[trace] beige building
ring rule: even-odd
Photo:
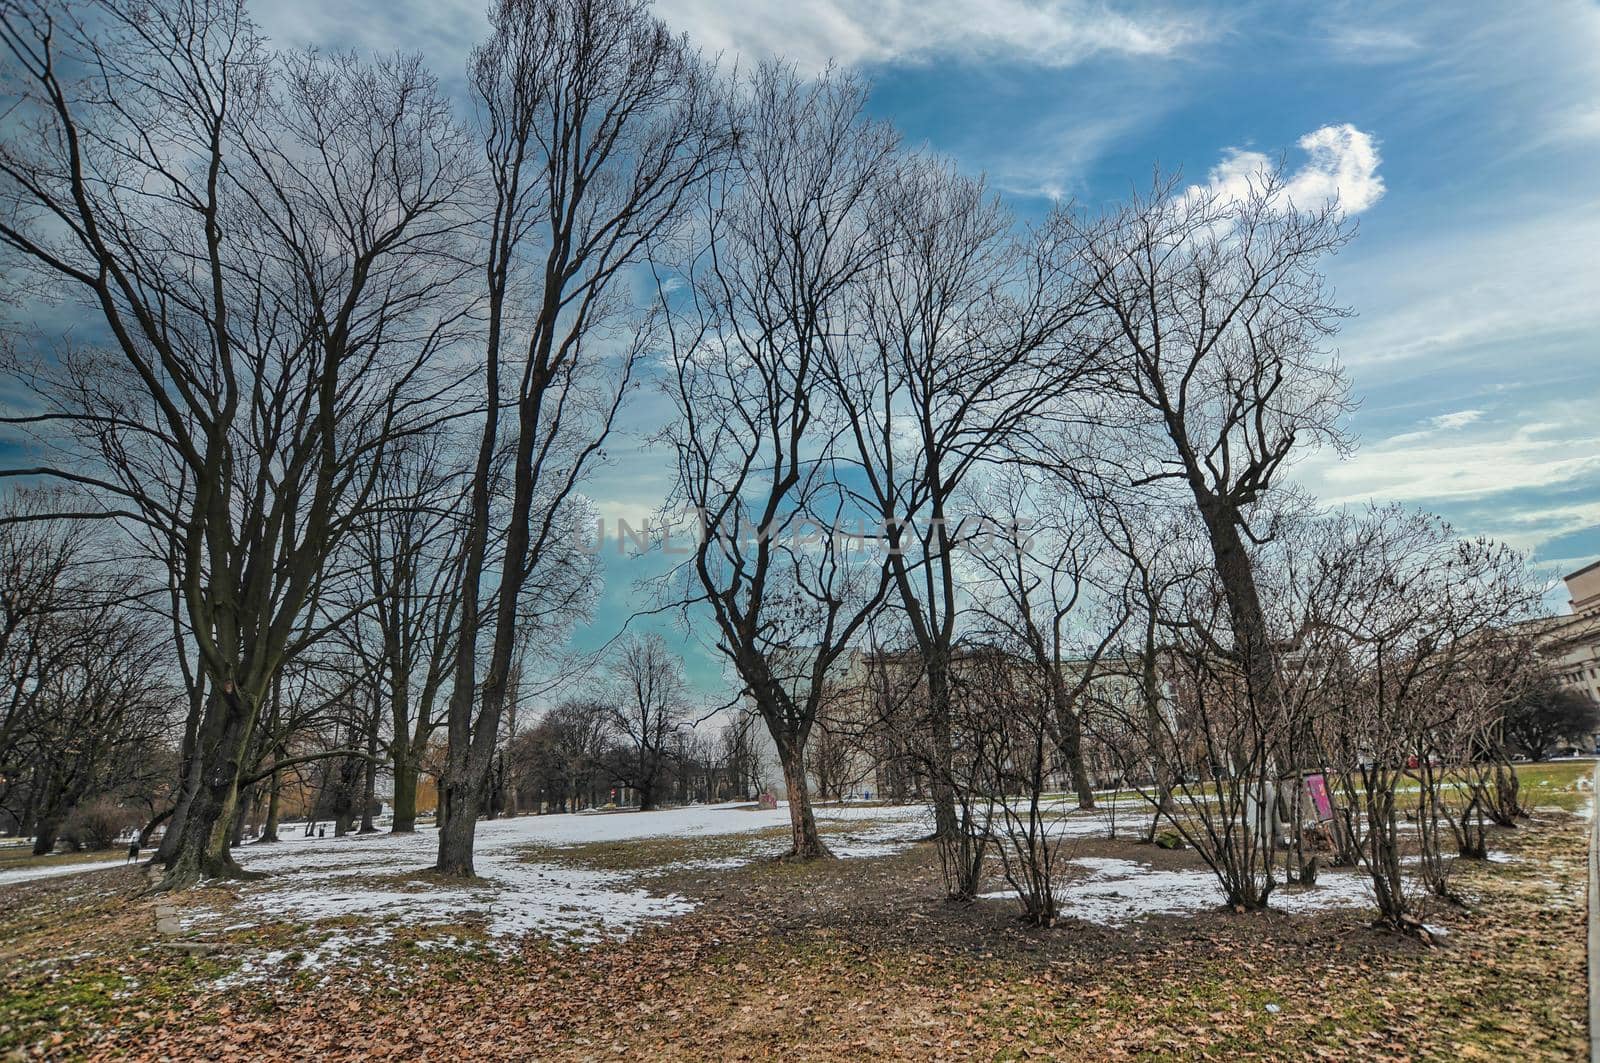
[[[914,652],[849,651],[836,666],[808,750],[808,766],[816,795],[823,798],[868,796],[898,801],[923,796],[929,783],[924,774],[930,752],[922,747],[927,740],[921,660]],[[1132,669],[1102,660],[1078,706],[1084,715],[1081,748],[1087,774],[1096,787],[1119,784],[1129,765],[1108,743],[1115,740],[1118,724],[1142,705],[1139,685]],[[961,647],[952,660],[952,676],[958,687],[971,670],[1002,661],[1000,671],[1019,687],[995,691],[993,676],[984,681],[992,696],[1022,695],[1032,673],[1020,660],[988,647]],[[1064,791],[1072,784],[1065,764],[1059,764],[1049,777],[1046,789]],[[1090,665],[1087,661],[1067,660],[1060,666],[1073,685]]]
[[[1540,651],[1554,666],[1565,685],[1600,704],[1600,560],[1563,577],[1570,599],[1571,614],[1544,618],[1536,621]]]
[[[1564,577],[1570,599],[1570,606],[1573,614],[1593,616],[1600,615],[1600,559]]]

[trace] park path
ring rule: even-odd
[[[0,888],[16,883],[98,870],[121,866],[125,861],[120,859],[94,862],[65,862],[40,866],[28,867],[0,872]]]

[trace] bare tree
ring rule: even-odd
[[[387,462],[369,512],[351,538],[363,577],[352,589],[363,623],[372,627],[374,637],[351,647],[361,653],[380,684],[389,715],[388,751],[394,778],[392,832],[407,833],[415,831],[417,789],[422,758],[434,731],[444,723],[439,710],[456,657],[456,639],[460,627],[461,577],[465,524],[462,512],[468,489],[464,477],[452,468],[448,439],[437,434],[396,449]]]
[[[1600,729],[1600,705],[1576,690],[1564,685],[1553,667],[1546,665],[1526,683],[1514,701],[1506,707],[1502,722],[1502,739],[1532,759],[1541,759],[1561,743],[1583,743]]]
[[[628,744],[632,763],[628,780],[637,793],[641,812],[656,808],[666,757],[676,736],[687,723],[685,692],[681,661],[672,655],[661,635],[631,636],[622,646],[612,667],[617,690],[610,703],[614,727]]]
[[[1418,782],[1417,825],[1422,888],[1447,897],[1447,867],[1440,849],[1441,754],[1464,755],[1465,742],[1516,695],[1516,672],[1528,665],[1526,646],[1506,654],[1504,638],[1512,623],[1530,614],[1539,597],[1517,552],[1486,540],[1462,540],[1439,518],[1390,506],[1363,515],[1331,517],[1314,628],[1326,642],[1320,653],[1340,662],[1339,682],[1328,685],[1324,729],[1328,762],[1337,774],[1345,803],[1345,829],[1357,843],[1358,856],[1373,885],[1382,925],[1424,937],[1416,885],[1404,872],[1401,827],[1403,782]]]
[[[1012,667],[1007,654],[999,648],[982,644],[959,647],[950,657],[948,674],[950,679],[949,756],[930,759],[926,766],[936,789],[942,786],[950,795],[955,807],[955,830],[934,835],[948,899],[968,903],[978,896],[989,854],[997,841],[996,826],[1004,832],[1011,772],[1011,741],[1018,736],[1011,726],[1024,704],[1033,709],[1039,701],[1030,698],[1029,675]]]
[[[1061,479],[1018,470],[997,477],[974,497],[987,523],[968,551],[981,577],[976,599],[986,637],[1020,649],[1051,706],[1046,726],[1068,769],[1080,809],[1093,809],[1094,798],[1083,755],[1086,693],[1100,674],[1102,655],[1120,637],[1127,613],[1117,595],[1098,603],[1108,607],[1099,618],[1099,637],[1086,645],[1081,633],[1086,595],[1094,596],[1093,579],[1104,548],[1097,528],[1082,499]]]
[[[1225,596],[1214,578],[1202,578],[1183,584],[1180,594],[1162,604],[1161,671],[1170,695],[1171,711],[1151,713],[1147,700],[1129,706],[1129,731],[1140,733],[1153,724],[1157,732],[1147,740],[1150,752],[1159,761],[1155,778],[1166,780],[1172,789],[1165,819],[1214,871],[1228,904],[1243,911],[1264,908],[1279,882],[1274,863],[1281,836],[1276,804],[1275,731],[1262,703],[1250,695],[1247,678],[1234,657],[1215,653],[1213,644],[1227,625]]]
[[[1067,762],[1057,735],[1054,668],[1040,669],[1031,648],[1014,644],[1021,652],[999,645],[988,647],[960,670],[960,701],[971,710],[958,712],[958,748],[970,747],[982,768],[970,774],[970,781],[987,790],[982,796],[962,794],[958,784],[958,801],[964,806],[982,806],[984,816],[963,815],[963,825],[985,823],[984,841],[999,857],[1003,876],[1019,898],[1025,923],[1049,928],[1058,916],[1055,886],[1062,822],[1044,796]],[[976,871],[965,892],[951,891],[959,896],[970,896],[976,892],[979,876]]]
[[[164,671],[165,646],[153,631],[153,617],[134,607],[138,577],[114,564],[107,539],[71,520],[46,519],[0,525],[0,806],[19,830],[32,831],[35,854],[50,853],[80,809],[97,808],[96,823],[139,815],[121,806],[130,783],[151,789],[138,765],[157,758],[179,696]],[[66,500],[59,491],[19,490],[5,501],[5,512],[20,518],[55,512]]]
[[[688,564],[688,604],[706,604],[716,624],[717,649],[729,660],[776,745],[788,798],[795,858],[828,857],[811,813],[805,749],[834,670],[885,594],[886,582],[869,558],[867,538],[838,535],[841,519],[851,512],[833,451],[840,425],[825,395],[821,371],[826,349],[848,328],[854,283],[877,253],[864,214],[879,172],[893,161],[894,136],[863,117],[864,91],[858,83],[836,72],[805,82],[791,68],[770,64],[758,69],[745,86],[739,141],[726,181],[707,191],[706,244],[683,268],[690,289],[672,317],[673,374],[667,386],[679,418],[666,432],[678,463],[674,504],[693,512],[702,529]]]
[[[448,106],[414,60],[365,65],[348,56],[268,58],[240,3],[183,2],[155,6],[104,0],[88,10],[35,2],[6,7],[0,37],[16,73],[15,131],[0,154],[0,240],[15,262],[82,302],[105,326],[109,351],[61,356],[37,425],[64,425],[105,473],[97,477],[62,466],[9,470],[85,483],[105,498],[100,512],[142,525],[170,546],[188,625],[211,690],[196,741],[202,784],[173,820],[166,886],[183,886],[203,875],[238,875],[227,849],[243,766],[272,677],[288,656],[330,550],[370,489],[378,457],[388,442],[428,418],[442,383],[425,370],[460,312],[437,301],[457,269],[447,250],[458,224],[457,204],[468,176]]]
[[[1265,706],[1280,695],[1274,654],[1247,547],[1253,511],[1291,454],[1321,443],[1343,447],[1340,420],[1348,408],[1345,378],[1321,345],[1345,312],[1330,301],[1319,267],[1352,235],[1336,205],[1292,204],[1281,170],[1253,174],[1244,195],[1216,188],[1179,189],[1175,179],[1158,180],[1151,192],[1100,218],[1084,218],[1069,207],[1057,211],[1049,226],[1074,278],[1063,300],[1093,307],[1109,352],[1104,380],[1123,400],[1121,411],[1100,411],[1102,452],[1132,486],[1155,489],[1169,482],[1180,486],[1201,519],[1226,601],[1232,646],[1255,697]]]
[[[486,329],[482,385],[487,400],[473,473],[462,579],[462,622],[448,710],[448,758],[441,786],[439,871],[471,876],[473,838],[488,774],[496,754],[524,590],[535,573],[559,563],[572,545],[569,501],[602,450],[630,383],[644,336],[622,292],[628,271],[677,228],[687,196],[708,176],[722,135],[707,70],[683,40],[674,39],[640,0],[502,0],[490,10],[491,36],[473,55],[472,82],[487,163],[489,204],[481,262]],[[494,512],[495,469],[502,444],[509,448],[505,511]],[[619,354],[610,341],[618,329],[635,332]],[[495,527],[505,528],[501,550],[490,558]],[[492,599],[484,602],[485,575],[492,575]]]
[[[956,551],[965,532],[953,505],[972,471],[1003,457],[1038,427],[1037,420],[1086,369],[1090,360],[1070,329],[1078,311],[1062,299],[1055,255],[1046,244],[1015,241],[1010,217],[980,181],[960,175],[949,162],[919,156],[903,160],[884,181],[872,212],[873,236],[882,249],[857,287],[861,319],[846,341],[831,346],[823,369],[846,418],[856,472],[849,479],[857,508],[880,528],[888,548],[883,562],[926,674],[927,722],[932,741],[936,833],[947,835],[956,830],[954,800],[940,778],[951,753],[949,726],[950,661],[964,604],[956,568]]]
[[[730,720],[718,732],[718,753],[727,781],[727,788],[723,793],[737,800],[750,799],[759,784],[759,755],[754,743],[755,716],[751,713],[736,710]]]

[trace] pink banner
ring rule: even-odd
[[[1320,774],[1306,776],[1305,785],[1319,821],[1331,820],[1334,814],[1331,797],[1324,776]]]

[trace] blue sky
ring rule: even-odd
[[[1361,446],[1348,461],[1316,455],[1293,470],[1303,485],[1331,503],[1397,499],[1441,512],[1466,533],[1506,538],[1558,574],[1600,556],[1600,200],[1600,5],[1572,0],[1495,4],[1258,3],[1219,6],[1052,2],[660,0],[657,13],[709,51],[750,59],[780,53],[813,70],[831,60],[860,70],[873,84],[872,111],[976,173],[983,171],[1023,218],[1037,217],[1059,196],[1096,206],[1146,182],[1156,164],[1201,182],[1261,155],[1284,158],[1302,181],[1335,187],[1359,212],[1360,237],[1330,265],[1337,292],[1356,312],[1336,342],[1361,404],[1352,424]],[[478,0],[275,0],[257,8],[265,29],[281,44],[422,50],[447,82],[458,84],[468,49],[485,25]],[[665,491],[665,460],[630,437],[592,486],[602,515],[638,521]],[[627,561],[608,548],[607,583],[597,621],[578,635],[590,647],[607,639],[635,607],[634,579],[659,570],[660,560]],[[692,647],[691,673],[702,689],[714,688],[720,667]],[[1340,133],[1315,157],[1301,147],[1302,138],[1330,127]],[[646,399],[629,420],[642,434],[663,408]]]

